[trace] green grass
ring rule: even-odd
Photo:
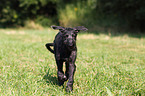
[[[52,42],[55,35],[58,31],[53,31],[49,29],[41,30],[23,30],[1,29],[0,32],[0,96],[9,96],[13,95],[18,96],[31,96],[36,95],[34,96],[63,95],[73,95],[80,96],[78,95],[90,96],[94,96],[98,95],[100,96],[104,95],[115,96],[113,95],[119,96],[126,95],[124,96],[131,95],[140,95],[145,96],[145,38],[141,37],[142,38],[129,37],[128,35],[116,36],[112,37],[104,34],[100,34],[96,35],[97,34],[79,33],[77,42],[78,50],[78,54],[76,62],[77,70],[76,68],[75,78],[74,89],[73,93],[66,93],[65,91],[66,83],[63,87],[59,87],[57,84],[56,66],[53,54],[48,51],[47,50],[44,45],[48,42]]]

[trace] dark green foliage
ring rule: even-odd
[[[39,15],[41,19],[41,16],[45,16],[47,19],[47,20],[45,19],[46,22],[43,22],[44,24],[41,25],[46,25],[46,24],[48,20],[50,21],[51,19],[49,18],[53,17],[57,18],[56,13],[56,0],[1,0],[0,3],[0,27],[6,27],[14,25],[22,25],[22,26],[24,25],[24,21],[27,20],[32,19],[32,20],[37,18]],[[40,22],[42,23],[42,21]]]
[[[82,25],[86,26],[90,29],[93,30],[98,30],[98,25],[100,28],[100,26],[104,28],[105,30],[109,30],[109,28],[114,29],[115,27],[116,31],[128,30],[132,30],[130,31],[135,30],[142,32],[144,31],[145,25],[145,6],[145,1],[141,0],[133,1],[135,0],[73,0],[70,1],[65,3],[65,7],[64,4],[61,4],[57,7],[59,7],[59,11],[58,9],[59,14],[60,24],[67,26],[71,26]],[[66,0],[61,0],[64,1]]]
[[[58,23],[58,22],[57,18],[52,18],[54,17],[49,18],[46,16],[44,16],[40,15],[42,16],[37,16],[37,19],[36,17],[35,22],[45,27],[49,27],[50,26]]]
[[[44,26],[48,26],[52,24],[59,24],[65,26],[72,26],[83,25],[93,30],[94,30],[98,29],[97,25],[106,28],[116,28],[121,29],[125,28],[130,29],[140,30],[140,32],[143,32],[145,27],[145,1],[143,0],[92,0],[0,0],[0,27],[6,27],[14,25],[24,25],[26,20],[32,20]]]
[[[99,0],[100,3],[99,8],[101,9],[103,10],[101,10],[103,14],[113,16],[115,18],[121,19],[119,20],[118,20],[121,25],[122,23],[120,22],[123,22],[127,24],[128,25],[130,26],[128,27],[135,28],[139,28],[142,32],[145,26],[145,8],[144,4],[145,6],[145,1],[141,0],[135,0],[137,1],[133,0]]]
[[[6,0],[8,1],[4,0],[1,0],[0,3],[0,20],[1,26],[4,25],[11,25],[13,22],[13,24],[17,22],[17,23],[21,23],[20,22],[18,19],[20,18],[20,14],[18,14],[21,10],[22,9],[18,8],[19,6],[19,2],[16,1],[18,0],[13,0],[13,4],[11,0]]]

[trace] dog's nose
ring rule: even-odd
[[[68,43],[69,46],[73,46],[73,40],[70,39]]]
[[[70,35],[67,36],[69,37],[67,38],[72,39],[72,36]]]

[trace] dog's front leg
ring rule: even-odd
[[[64,84],[64,80],[65,82],[67,78],[64,74],[63,69],[63,61],[61,60],[56,60],[57,66],[57,70],[58,68],[57,73],[59,86],[63,85]]]
[[[75,62],[77,53],[75,52],[77,51],[72,51],[72,53],[71,53],[68,65],[69,70],[68,71],[69,74],[68,79],[67,88],[66,89],[68,92],[73,90],[74,74],[76,69],[76,67]]]

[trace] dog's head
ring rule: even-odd
[[[76,43],[76,41],[77,33],[82,30],[83,31],[87,31],[88,29],[83,26],[73,27],[75,28],[67,28],[59,26],[50,26],[55,30],[59,30],[63,35],[63,40],[64,44],[65,44],[69,47],[73,47]]]

